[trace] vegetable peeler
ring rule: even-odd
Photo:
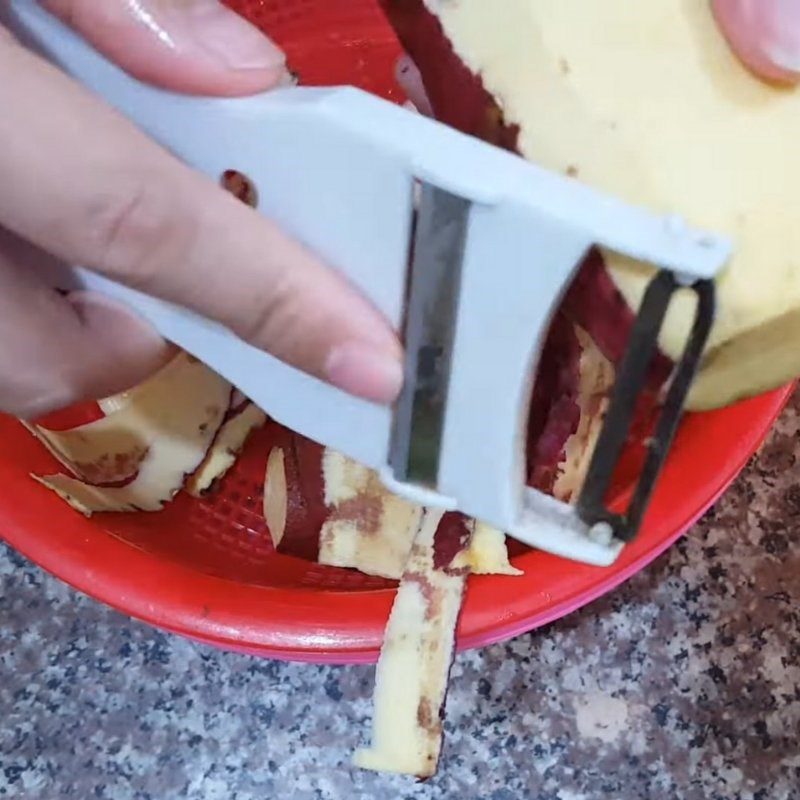
[[[677,217],[659,215],[633,206],[354,88],[287,88],[245,99],[189,98],[150,87],[124,74],[32,0],[9,0],[0,15],[21,38],[113,106],[189,165],[217,179],[231,169],[247,175],[258,191],[258,209],[337,268],[376,305],[401,334],[406,348],[406,381],[400,400],[390,409],[351,397],[253,348],[216,323],[75,266],[65,279],[72,285],[103,292],[128,304],[164,335],[223,375],[279,422],[378,471],[387,488],[419,504],[459,511],[492,524],[528,545],[587,563],[609,565],[636,534],[670,444],[714,318],[714,279],[731,255],[731,243],[723,237],[692,229]],[[657,268],[637,318],[583,489],[575,505],[569,505],[525,485],[525,428],[532,384],[553,313],[587,251],[596,244]],[[698,297],[694,322],[683,356],[675,369],[633,498],[623,514],[612,513],[603,502],[672,296],[679,287],[689,287]]]

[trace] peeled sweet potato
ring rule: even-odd
[[[704,363],[689,397],[688,407],[698,410],[719,407],[779,385],[800,374],[800,255],[800,197],[795,190],[800,174],[794,147],[800,136],[800,92],[762,82],[740,64],[715,25],[709,3],[609,1],[595,4],[577,0],[382,0],[404,44],[419,67],[437,116],[465,131],[517,150],[530,160],[657,211],[682,215],[693,225],[731,236],[736,254],[718,282],[718,313]],[[609,252],[601,254],[616,288],[631,309],[637,308],[651,274],[650,269]],[[609,307],[604,293],[595,293],[596,303],[572,305],[579,321],[608,356],[608,323],[624,331],[626,315]],[[683,349],[693,314],[693,298],[687,294],[675,299],[660,342],[665,355],[675,359]]]

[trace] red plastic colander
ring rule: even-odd
[[[268,426],[251,440],[241,458],[215,495],[200,501],[181,495],[162,514],[105,514],[86,520],[28,476],[59,470],[59,466],[16,420],[0,416],[0,533],[14,547],[53,574],[99,600],[153,625],[225,648],[283,659],[349,663],[375,660],[394,594],[391,582],[274,553],[260,512],[265,461],[277,428]],[[686,417],[640,536],[611,568],[601,569],[570,562],[540,552],[520,551],[512,561],[525,572],[524,577],[480,576],[471,578],[459,629],[459,647],[470,648],[505,639],[555,619],[606,592],[643,567],[674,541],[727,487],[763,439],[791,392],[786,388],[718,412]],[[392,75],[400,47],[373,0],[231,0],[231,4],[285,47],[290,63],[305,84],[354,84],[398,102],[404,98]],[[60,417],[61,427],[84,421],[94,410],[81,409]]]

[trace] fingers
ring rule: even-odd
[[[149,293],[181,304],[223,323],[249,341],[292,364],[357,395],[383,403],[395,399],[402,381],[399,344],[382,315],[345,281],[263,217],[219,188],[215,183],[184,166],[70,80],[9,40],[0,43],[0,74],[15,74],[15,81],[0,81],[0,107],[11,112],[0,115],[0,224],[70,263],[82,264]]]
[[[791,83],[800,81],[800,2],[796,0],[713,0],[713,10],[723,32],[734,50],[746,65],[760,76],[769,80]]]
[[[284,78],[285,64],[282,52],[253,26],[215,0],[49,0],[42,0],[43,4],[67,22],[106,55],[136,77],[177,91],[218,95],[245,95],[272,88]]]
[[[38,256],[33,249],[2,233],[0,237],[0,342],[0,410],[29,420],[84,399],[94,399],[121,391],[143,380],[163,363],[169,352],[168,346],[149,326],[112,302],[91,293],[76,293],[66,297],[59,294],[42,280],[34,262]]]

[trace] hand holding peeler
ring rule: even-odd
[[[675,431],[714,317],[714,279],[731,255],[729,240],[688,226],[677,217],[659,215],[631,205],[354,88],[285,88],[245,99],[214,99],[182,96],[148,86],[126,75],[32,0],[8,0],[0,15],[20,38],[102,98],[189,165],[217,179],[231,169],[247,175],[258,191],[258,210],[316,252],[357,286],[401,333],[406,350],[404,390],[392,409],[348,396],[250,346],[221,325],[76,266],[70,270],[69,284],[102,292],[128,304],[168,338],[215,369],[281,423],[378,471],[386,487],[414,502],[462,512],[492,524],[530,546],[591,564],[609,565],[637,531]],[[532,384],[552,316],[584,256],[597,245],[651,265],[657,270],[639,311],[584,486],[575,505],[568,505],[525,485],[525,432]],[[698,296],[696,316],[682,359],[677,364],[633,499],[624,514],[611,513],[603,503],[671,296],[680,287],[690,287]]]

